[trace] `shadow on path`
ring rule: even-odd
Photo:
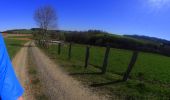
[[[111,85],[123,82],[125,81],[120,80],[116,80],[118,81],[115,81],[104,83],[91,84],[90,86],[95,87],[99,87],[107,85]]]
[[[71,73],[68,75],[101,75],[103,73],[99,72],[96,72],[92,73]]]

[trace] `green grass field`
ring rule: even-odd
[[[164,99],[170,98],[170,90],[169,86],[170,80],[170,57],[168,57],[156,54],[140,52],[138,59],[130,75],[130,80],[126,82],[120,82],[117,80],[121,80],[124,72],[125,72],[130,61],[132,55],[132,51],[125,50],[119,49],[111,49],[109,57],[109,61],[108,66],[107,73],[103,75],[99,74],[96,73],[101,71],[98,69],[100,68],[96,68],[92,65],[102,66],[104,56],[105,52],[105,48],[101,47],[96,47],[92,46],[90,50],[90,65],[89,65],[87,70],[84,69],[85,51],[85,46],[83,45],[74,44],[72,47],[72,57],[70,62],[68,59],[68,50],[69,46],[67,45],[62,46],[60,55],[57,54],[58,50],[58,46],[54,45],[51,45],[49,49],[45,49],[46,53],[47,53],[52,57],[57,57],[56,61],[61,64],[62,67],[83,83],[87,85],[105,83],[112,82],[112,84],[108,84],[102,85],[101,90],[102,88],[105,94],[105,92],[111,95],[115,95],[122,98],[122,94],[125,98],[129,98],[148,99],[153,99],[157,100],[161,99],[165,97]]]
[[[32,36],[10,36],[10,38],[32,38]]]
[[[12,39],[5,38],[4,41],[5,39],[6,46],[11,59],[15,56],[15,54],[19,51],[22,46],[23,48],[23,45],[28,41],[26,40],[18,40],[14,39],[16,40]]]

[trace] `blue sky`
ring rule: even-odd
[[[80,30],[97,29],[110,32],[116,34],[135,34],[151,36],[158,37],[170,40],[170,0],[1,0],[0,5],[0,31],[8,29],[22,28],[26,28],[37,27],[33,19],[33,15],[36,8],[40,6],[47,5],[52,5],[56,9],[58,16],[58,25],[59,29],[74,30]]]

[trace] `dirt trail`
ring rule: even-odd
[[[94,93],[90,92],[90,90],[86,88],[83,87],[79,82],[75,80],[60,69],[60,67],[53,62],[41,51],[36,47],[34,47],[34,43],[32,43],[32,48],[31,46],[33,57],[34,55],[35,60],[34,60],[36,63],[39,70],[39,71],[43,85],[44,86],[45,86],[46,91],[50,98],[50,100],[105,100],[105,98],[104,97],[100,97]]]
[[[76,80],[74,80],[71,76],[67,75],[64,71],[62,71],[58,65],[57,65],[46,56],[39,48],[35,47],[34,43],[32,42],[30,47],[25,47],[21,49],[21,50],[16,56],[13,60],[13,63],[15,67],[15,69],[20,80],[20,81],[26,89],[26,92],[24,98],[26,100],[34,100],[33,96],[31,93],[31,89],[28,76],[26,67],[27,65],[27,55],[28,51],[32,53],[29,53],[33,56],[33,60],[37,68],[39,78],[41,82],[43,87],[42,87],[45,92],[47,97],[51,100],[106,100],[106,98],[98,95],[92,92],[88,89],[86,88]],[[25,44],[28,45],[29,45],[29,43]],[[29,49],[31,50],[26,50]]]
[[[31,93],[31,89],[30,82],[29,80],[26,65],[27,67],[27,58],[28,54],[27,56],[28,51],[27,53],[28,45],[31,43],[29,42],[25,44],[23,48],[21,48],[21,49],[13,59],[12,63],[13,63],[14,68],[18,78],[25,90],[24,96],[24,100],[34,100],[33,95]]]

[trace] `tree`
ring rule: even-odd
[[[47,41],[48,35],[47,33],[49,29],[55,29],[57,25],[57,15],[55,9],[51,6],[47,5],[49,6],[43,6],[38,8],[35,12],[34,18],[36,22],[40,29],[39,31],[40,35],[40,39],[44,40],[42,41]]]

